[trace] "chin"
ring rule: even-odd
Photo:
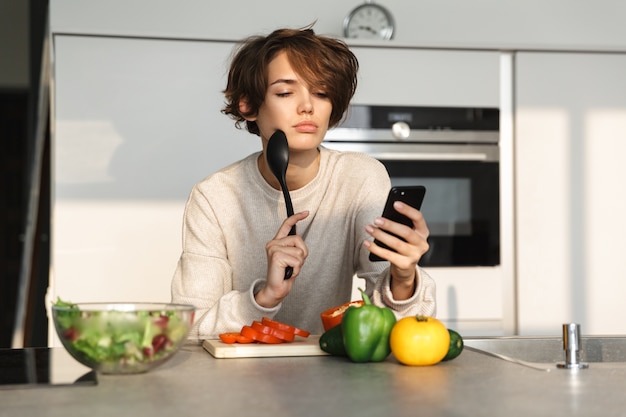
[[[303,134],[299,133],[296,137],[289,137],[289,148],[295,151],[299,150],[303,151],[318,148],[324,139],[324,135],[314,134]]]

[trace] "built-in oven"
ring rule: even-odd
[[[343,125],[329,131],[323,145],[338,150],[364,152],[380,160],[387,168],[393,185],[425,185],[427,192],[421,209],[427,221],[430,233],[429,241],[430,249],[420,262],[422,266],[458,267],[465,266],[497,266],[500,262],[499,108],[420,107],[352,105]]]

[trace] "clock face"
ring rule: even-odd
[[[347,16],[344,22],[344,35],[348,38],[375,39],[383,39],[387,40],[393,38],[394,23],[391,14],[383,7],[376,4],[368,3],[357,7]]]

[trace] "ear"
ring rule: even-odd
[[[256,114],[254,115],[249,115],[249,114],[251,110],[248,102],[246,98],[241,98],[239,102],[238,108],[241,115],[248,121],[255,121],[257,118]]]

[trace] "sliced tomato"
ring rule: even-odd
[[[245,344],[254,342],[254,339],[245,336],[240,333],[236,332],[229,332],[223,333],[218,335],[221,341],[228,344],[240,343]]]
[[[286,342],[293,342],[295,337],[295,333],[288,332],[262,324],[262,322],[254,321],[251,327],[255,330],[264,334],[268,334],[276,337]]]
[[[300,336],[305,338],[309,336],[310,332],[272,319],[266,317],[262,317],[262,323],[263,325],[287,332],[292,333],[295,335]]]
[[[240,333],[244,336],[252,339],[258,342],[270,344],[277,344],[282,343],[282,340],[272,335],[262,333],[254,329],[250,326],[244,325]]]
[[[324,330],[327,331],[332,328],[336,326],[342,322],[343,315],[346,310],[351,306],[358,307],[362,306],[365,302],[362,300],[357,300],[355,301],[348,302],[339,306],[330,308],[320,314],[321,320],[323,324]]]

